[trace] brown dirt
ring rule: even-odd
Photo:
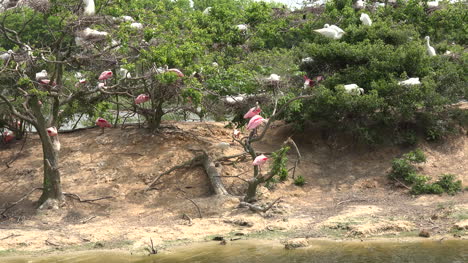
[[[392,159],[410,150],[396,147],[369,148],[355,145],[349,138],[324,138],[318,131],[309,130],[297,135],[289,126],[278,123],[256,147],[261,151],[270,152],[278,149],[280,144],[291,134],[300,148],[303,158],[296,174],[305,176],[307,184],[303,187],[296,187],[291,180],[278,184],[271,190],[261,188],[261,202],[270,202],[281,196],[283,201],[263,216],[238,207],[239,197],[247,187],[244,182],[236,178],[223,178],[226,188],[234,196],[221,198],[212,196],[208,178],[201,167],[178,170],[161,178],[156,190],[144,192],[147,185],[160,173],[193,157],[192,149],[200,148],[211,149],[218,157],[242,152],[241,146],[233,146],[223,153],[213,146],[222,141],[230,142],[230,130],[223,127],[223,123],[170,123],[177,129],[165,129],[160,133],[152,135],[140,128],[108,129],[102,136],[99,129],[94,129],[59,135],[62,146],[60,166],[64,191],[77,194],[84,199],[110,196],[114,198],[90,203],[81,203],[71,198],[58,210],[37,210],[34,205],[40,194],[38,190],[7,213],[8,218],[0,218],[0,251],[9,249],[34,250],[128,240],[134,250],[145,246],[150,238],[160,247],[173,243],[204,240],[214,235],[228,236],[240,232],[248,237],[283,238],[289,237],[352,238],[367,236],[398,235],[416,236],[420,229],[429,229],[431,236],[452,235],[463,238],[468,238],[467,231],[453,229],[453,224],[468,217],[468,200],[466,191],[455,196],[441,195],[411,196],[406,189],[395,186],[386,179]],[[32,188],[42,186],[42,154],[38,136],[32,135],[28,139],[24,149],[10,169],[2,165],[20,150],[22,142],[17,141],[0,149],[0,212],[7,203],[16,201]],[[465,188],[468,184],[468,137],[464,136],[450,139],[444,143],[431,144],[423,143],[419,146],[427,155],[428,161],[418,167],[421,173],[433,176],[452,172],[462,179]],[[247,160],[234,164],[223,164],[223,175],[232,176],[239,175],[247,180],[252,172],[251,161]],[[198,218],[196,207],[184,197],[192,199],[201,209],[203,218]],[[189,215],[193,220],[191,225],[182,215]],[[295,153],[290,151],[290,162],[295,161]]]

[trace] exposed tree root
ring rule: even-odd
[[[64,195],[79,201],[80,202],[85,202],[89,203],[101,200],[115,198],[111,196],[109,196],[101,197],[93,199],[81,199],[81,197],[76,194],[72,193],[69,193],[63,192],[63,196]]]
[[[251,211],[259,213],[264,213],[271,209],[275,203],[276,204],[279,200],[280,201],[281,198],[277,198],[276,200],[269,205],[265,207],[262,207],[258,205],[253,204],[246,202],[240,202],[239,206],[242,207],[248,207]]]
[[[10,209],[12,208],[21,202],[25,199],[31,194],[35,191],[38,190],[42,190],[44,189],[40,187],[36,187],[31,190],[18,200],[15,202],[6,207],[2,213],[0,213],[0,216],[5,217],[5,213]]]

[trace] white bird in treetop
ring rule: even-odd
[[[348,85],[344,85],[345,91],[346,92],[352,94],[356,94],[360,95],[364,94],[364,89],[359,87],[357,84],[346,84]]]
[[[279,82],[280,80],[280,76],[276,74],[272,74],[267,78],[266,79],[273,82]]]
[[[360,0],[356,1],[356,2],[354,6],[356,9],[364,9],[365,7],[365,1],[361,0]]]
[[[209,15],[212,8],[213,7],[207,7],[203,12],[202,11],[203,15]]]
[[[98,31],[90,28],[86,28],[81,32],[81,36],[86,40],[93,39],[105,39],[105,38],[108,34],[108,32]]]
[[[46,70],[42,70],[41,72],[36,73],[36,80],[39,81],[43,79],[47,79],[48,75],[47,71]]]
[[[10,59],[12,54],[13,54],[15,53],[11,50],[8,50],[8,51],[0,55],[0,60],[6,60]]]
[[[95,13],[95,7],[94,0],[83,0],[84,6],[85,4],[84,10],[84,14],[87,15],[94,15]]]
[[[419,80],[419,78],[410,78],[408,79],[403,81],[399,81],[398,84],[401,85],[407,86],[414,85],[419,85],[422,83]]]
[[[136,23],[132,23],[131,22],[130,27],[138,29],[142,29],[143,27],[144,26],[140,23],[138,23],[134,22]]]
[[[426,42],[427,52],[429,56],[436,56],[436,52],[434,48],[435,47],[430,46],[430,37],[428,36],[425,37]]]
[[[330,25],[326,24],[325,23],[324,28],[315,30],[314,31],[328,38],[331,38],[335,40],[341,39],[342,37],[345,33],[342,29],[335,25]]]
[[[367,26],[371,26],[372,25],[372,21],[369,16],[370,15],[368,15],[364,13],[362,13],[360,17],[360,21],[365,25]]]
[[[121,19],[126,22],[134,22],[135,20],[130,16],[122,16]]]
[[[236,26],[238,30],[243,31],[247,31],[248,27],[248,26],[244,24],[240,24]]]

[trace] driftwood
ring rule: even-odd
[[[265,207],[262,207],[258,205],[253,204],[246,202],[240,202],[239,206],[242,207],[248,207],[251,211],[259,213],[264,213],[271,209],[275,203],[276,204],[279,200],[280,201],[281,198],[277,198],[276,200],[269,205]]]

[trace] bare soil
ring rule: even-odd
[[[383,237],[417,237],[421,230],[427,230],[432,238],[468,238],[468,231],[453,226],[468,218],[468,199],[466,191],[453,196],[445,195],[412,196],[405,188],[395,185],[387,179],[392,159],[412,149],[393,147],[371,148],[357,145],[351,138],[324,137],[320,132],[310,129],[299,134],[287,125],[276,123],[264,140],[256,144],[258,151],[269,152],[276,151],[288,136],[293,136],[302,154],[302,160],[295,174],[305,177],[307,184],[302,187],[295,186],[292,179],[277,184],[271,189],[261,187],[259,204],[266,204],[281,196],[281,201],[265,214],[257,214],[239,206],[239,198],[247,188],[245,182],[233,176],[249,179],[252,174],[251,160],[247,159],[232,163],[223,162],[223,179],[224,184],[232,196],[218,198],[212,194],[208,178],[202,167],[177,170],[161,178],[153,190],[144,191],[148,184],[164,171],[193,157],[193,149],[207,149],[219,157],[243,152],[242,148],[234,144],[223,152],[215,146],[220,142],[230,142],[231,129],[224,128],[224,123],[172,123],[158,134],[149,134],[146,130],[133,127],[122,129],[107,129],[103,135],[98,128],[59,135],[62,147],[60,155],[63,191],[78,195],[82,200],[109,196],[113,198],[84,203],[69,197],[59,210],[36,210],[36,203],[41,191],[35,192],[7,212],[5,217],[0,217],[0,250],[31,251],[72,247],[87,249],[115,244],[124,244],[127,249],[137,250],[147,246],[150,237],[158,248],[180,243],[209,240],[216,236],[228,238],[267,238],[271,239],[310,238],[353,239]],[[30,134],[21,153],[22,140],[0,146],[0,214],[8,204],[18,200],[34,187],[42,187],[42,153],[39,138]],[[424,151],[429,160],[418,167],[421,173],[435,177],[444,173],[456,174],[463,182],[464,187],[468,186],[468,136],[449,138],[443,143],[421,143],[418,147]],[[18,158],[7,168],[4,164],[19,152]],[[289,161],[291,166],[296,159],[295,153],[290,150]],[[197,208],[190,200],[200,208],[202,219],[198,215]]]

